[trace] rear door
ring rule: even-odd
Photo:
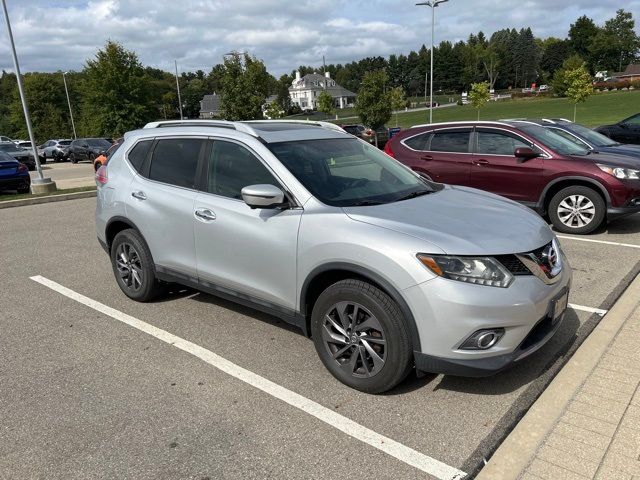
[[[436,130],[430,137],[424,151],[420,153],[419,158],[421,163],[421,167],[431,179],[437,182],[468,186],[470,182],[470,176],[472,155],[470,145],[472,127],[457,127]]]
[[[150,141],[139,142],[126,154],[131,165],[141,165],[139,174],[132,180],[127,198],[127,216],[138,227],[148,244],[157,269],[196,281],[196,260],[195,253],[193,211],[196,192],[197,173],[207,142],[206,138],[192,137],[160,138],[154,142]]]
[[[498,194],[514,200],[526,203],[538,202],[542,187],[542,176],[544,164],[544,158],[540,157],[524,161],[515,157],[514,152],[516,148],[527,147],[537,150],[527,139],[507,130],[484,127],[477,127],[475,135],[475,143],[471,172],[471,186],[483,190]]]

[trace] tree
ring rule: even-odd
[[[284,74],[279,79],[277,83],[276,100],[281,110],[287,113],[289,113],[291,109],[291,99],[289,91],[289,88],[291,85],[294,77]]]
[[[591,18],[584,15],[577,19],[575,23],[571,24],[568,35],[570,44],[575,54],[580,56],[585,59],[589,59],[591,42],[598,33],[600,29],[596,25]]]
[[[473,107],[477,109],[478,113],[478,120],[480,120],[480,109],[490,100],[489,83],[487,82],[482,82],[480,83],[475,83],[471,85],[471,90],[468,95],[470,103]]]
[[[285,114],[285,111],[281,109],[281,107],[277,100],[274,100],[267,105],[264,111],[265,118],[270,119],[276,119],[283,118]]]
[[[382,70],[379,70],[366,73],[363,77],[362,84],[358,92],[355,107],[358,114],[365,125],[375,131],[386,124],[390,119],[392,112],[391,102],[388,95],[385,91],[385,86],[388,80],[386,72]],[[376,141],[376,147],[378,142],[376,133],[375,139]]]
[[[82,119],[79,135],[88,135],[116,137],[130,130],[139,128],[155,116],[152,100],[149,93],[150,82],[143,69],[135,53],[127,50],[118,43],[109,40],[104,48],[98,51],[94,59],[87,61],[84,71],[86,79],[82,88],[83,94]]]
[[[328,116],[333,114],[335,111],[334,101],[332,96],[325,90],[320,92],[317,98],[317,110],[323,113]]]
[[[553,78],[552,86],[555,94],[562,97],[566,96],[566,92],[568,88],[568,84],[566,76],[566,73],[571,70],[577,69],[585,64],[584,60],[579,56],[574,54],[564,61],[561,69],[557,70]]]
[[[234,121],[258,119],[262,117],[262,106],[269,92],[270,77],[263,62],[248,54],[234,53],[225,57],[224,64],[224,72],[221,79],[221,110],[223,118]]]
[[[574,104],[574,122],[576,121],[577,105],[578,103],[585,102],[593,92],[593,87],[592,78],[584,63],[580,67],[568,70],[565,73],[565,80],[568,86],[566,91],[566,95]]]
[[[396,128],[398,125],[398,111],[403,108],[406,107],[407,101],[404,90],[400,85],[390,90],[389,95],[392,110],[396,111],[395,112],[396,122]]]
[[[617,12],[615,17],[606,21],[604,26],[592,40],[589,47],[589,51],[594,69],[613,71],[622,71],[624,67],[635,60],[637,53],[640,48],[640,38],[635,32],[635,22],[631,13],[620,9]]]
[[[563,63],[571,54],[571,46],[569,40],[562,40],[552,37],[542,41],[542,51],[543,49],[540,65],[544,77],[547,81],[554,76],[555,72],[561,68]]]

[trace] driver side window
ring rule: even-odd
[[[246,148],[235,143],[219,140],[214,140],[212,148],[208,168],[207,192],[229,198],[242,199],[241,190],[246,186],[260,184],[268,184],[280,187],[280,184],[256,156]]]

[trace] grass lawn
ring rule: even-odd
[[[524,98],[519,99],[490,102],[481,109],[480,114],[481,120],[495,120],[511,118],[564,118],[573,119],[573,105],[567,98]],[[614,123],[640,111],[640,90],[593,94],[585,103],[578,104],[577,115],[577,122],[590,127],[595,127],[604,124]],[[433,118],[434,122],[477,120],[477,110],[468,105],[433,110]],[[399,125],[403,127],[420,124],[428,123],[429,111],[419,111],[398,114]],[[388,122],[388,126],[395,126],[395,116]]]
[[[27,194],[4,194],[0,193],[0,202],[12,200],[20,200],[30,198],[34,198],[46,196],[57,195],[89,191],[96,190],[96,186],[88,186],[86,187],[80,187],[69,189],[61,189],[54,192],[42,194],[34,195],[29,193]]]

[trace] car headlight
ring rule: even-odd
[[[620,167],[613,167],[600,164],[596,165],[603,171],[619,179],[640,179],[640,170],[629,169]]]
[[[462,282],[480,285],[506,288],[511,284],[514,278],[512,274],[499,262],[493,258],[489,257],[472,257],[418,254],[417,257],[420,262],[435,274],[441,277]]]

